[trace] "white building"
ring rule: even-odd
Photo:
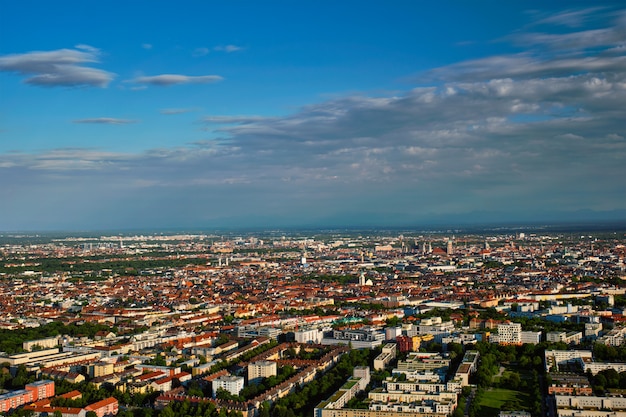
[[[454,332],[454,323],[450,321],[443,322],[440,316],[427,319],[423,319],[419,324],[418,329],[419,334],[428,334],[434,336],[434,342],[441,343],[443,338],[450,335]]]
[[[363,328],[365,329],[345,330],[334,330],[332,337],[325,337],[321,340],[323,345],[332,345],[337,344],[352,345],[353,348],[357,349],[366,348],[371,349],[381,345],[385,337],[384,332],[371,328]]]
[[[545,366],[547,372],[558,370],[558,366],[565,366],[571,364],[577,364],[583,362],[592,362],[592,352],[587,350],[571,350],[567,351],[557,350],[546,350],[544,354],[545,356]]]
[[[553,332],[548,332],[546,335],[546,340],[549,342],[563,342],[569,344],[577,344],[581,342],[583,336],[582,332],[570,332],[557,331]]]
[[[582,361],[582,366],[585,373],[589,372],[593,375],[595,375],[602,371],[610,369],[614,369],[617,373],[626,372],[626,363],[608,363],[602,362]]]
[[[613,411],[618,410],[626,410],[626,398],[620,397],[608,397],[586,396],[578,396],[556,395],[555,398],[556,405],[559,410],[563,408],[570,409],[589,410],[589,409]]]
[[[522,344],[521,337],[522,328],[520,323],[505,323],[503,324],[498,324],[498,343],[502,345],[515,344]]]
[[[521,343],[524,344],[528,343],[529,344],[537,344],[541,342],[541,335],[542,335],[541,331],[522,331],[521,334]]]
[[[219,377],[212,381],[212,385],[213,397],[215,398],[217,394],[217,391],[221,388],[227,391],[233,395],[238,395],[244,386],[244,378],[242,377],[231,375],[224,375]]]
[[[299,343],[312,343],[317,344],[321,343],[322,337],[323,339],[323,334],[321,330],[317,329],[309,329],[307,330],[299,330],[294,332],[295,341]]]
[[[401,336],[402,334],[402,328],[400,327],[389,327],[385,328],[385,339],[388,340],[396,340],[397,336]]]
[[[366,386],[370,383],[370,368],[367,366],[356,366],[353,370],[353,378],[358,380],[359,390],[365,390]]]

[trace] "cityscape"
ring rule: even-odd
[[[626,417],[626,5],[613,0],[545,1],[278,0],[222,2],[198,0],[28,1],[0,3],[0,417]]]
[[[420,231],[333,230],[250,233],[168,233],[99,235],[11,234],[0,235],[0,361],[2,365],[0,411],[14,415],[111,416],[237,415],[248,416],[526,416],[619,416],[626,412],[623,394],[626,387],[626,231],[594,230],[584,227],[570,233],[544,230],[500,229],[481,232],[458,230]]]

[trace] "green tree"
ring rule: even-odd
[[[270,411],[271,407],[269,403],[268,402],[264,402],[260,405],[259,410],[259,412],[258,417],[271,417],[271,415]]]
[[[161,411],[160,410],[159,417],[176,417],[176,415],[173,410],[170,404],[167,404]]]

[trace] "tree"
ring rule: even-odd
[[[157,354],[155,358],[152,360],[150,362],[151,365],[160,366],[166,366],[166,362],[164,356],[160,353],[158,354]]]
[[[511,372],[513,373],[509,374],[506,382],[508,387],[513,390],[517,390],[520,386],[521,380],[519,373],[515,372]]]
[[[259,412],[258,417],[271,417],[270,409],[271,409],[270,405],[268,402],[264,402],[260,405],[259,410]]]
[[[168,404],[162,409],[159,415],[159,417],[176,417],[176,415],[173,410],[170,404]]]
[[[452,353],[456,357],[463,356],[464,351],[463,349],[463,345],[459,343],[452,342],[447,344],[447,349],[450,353],[452,357]]]

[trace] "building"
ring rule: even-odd
[[[477,370],[479,357],[480,356],[478,351],[468,350],[464,355],[461,363],[457,369],[454,379],[460,381],[461,385],[465,386],[469,385],[469,379],[471,375]]]
[[[381,353],[374,359],[374,363],[373,365],[375,370],[381,370],[385,368],[396,356],[397,345],[393,343],[389,343],[384,345]]]
[[[87,412],[92,411],[96,413],[97,417],[106,417],[113,416],[117,415],[119,405],[117,399],[110,397],[92,404],[91,404],[83,409]]]
[[[524,344],[537,344],[541,342],[542,331],[522,331],[520,335],[521,343]]]
[[[612,369],[619,373],[626,372],[626,363],[609,363],[589,361],[581,361],[582,363],[583,372],[590,372],[593,376],[603,371],[607,370]]]
[[[447,255],[451,255],[454,254],[454,250],[453,241],[450,239],[448,239],[447,244],[446,251]]]
[[[367,366],[356,366],[353,370],[353,378],[358,380],[359,390],[364,390],[370,382],[370,368]]]
[[[397,337],[402,335],[402,328],[400,327],[389,327],[385,328],[385,339],[388,340],[393,340],[395,341]]]
[[[432,335],[436,343],[441,343],[443,338],[450,335],[454,332],[454,322],[450,321],[444,321],[439,317],[431,317],[433,318],[424,319],[420,322],[418,327],[418,331],[420,335]]]
[[[548,394],[553,395],[593,395],[592,388],[587,377],[582,375],[578,375],[571,373],[550,373],[550,378],[552,382],[548,388]]]
[[[356,349],[360,349],[364,348],[371,349],[381,345],[385,338],[385,333],[375,329],[367,328],[369,329],[343,330],[334,330],[331,337],[323,337],[322,342],[323,345],[330,345],[339,344],[350,345]]]
[[[497,342],[501,345],[518,345],[522,344],[521,337],[522,328],[520,323],[505,323],[501,324],[498,324],[498,329]]]
[[[343,409],[346,403],[356,395],[360,391],[364,390],[370,380],[370,371],[368,366],[356,366],[353,371],[353,376],[347,380],[341,388],[327,400],[318,405],[315,410],[315,415],[318,415],[318,408],[324,409]]]
[[[558,371],[562,367],[567,367],[571,365],[579,366],[580,362],[587,363],[592,361],[592,352],[587,350],[572,350],[568,351],[556,350],[546,350],[544,354],[545,358],[545,365],[546,371]]]
[[[28,341],[23,342],[23,346],[22,346],[24,350],[30,352],[36,347],[40,349],[46,349],[58,347],[60,338],[58,335],[57,337],[54,337],[36,340]]]
[[[348,402],[366,383],[358,376],[369,375],[369,367],[356,367],[353,375],[340,389],[329,398],[316,406],[313,416],[318,417],[444,417],[452,413],[457,405],[457,391],[448,391],[445,384],[438,383],[434,384],[410,381],[398,382],[392,377],[383,382],[384,387],[372,390],[368,395],[370,402],[369,409],[349,409],[344,407]]]
[[[530,413],[526,411],[521,411],[517,410],[515,411],[500,411],[498,417],[531,417]]]
[[[54,382],[49,380],[44,380],[42,381],[37,381],[26,385],[24,389],[5,393],[0,395],[0,413],[4,413],[34,401],[42,399],[49,398],[54,396],[55,388]]]
[[[323,334],[321,330],[317,329],[309,329],[307,330],[298,330],[294,332],[295,341],[298,343],[312,343],[317,344],[321,343],[322,337],[323,339]]]
[[[396,368],[394,368],[392,373],[413,373],[417,371],[421,372],[424,371],[435,371],[446,372],[450,365],[451,360],[447,359],[436,353],[428,353],[410,352],[405,361],[399,361]]]
[[[575,410],[591,410],[622,411],[626,410],[626,398],[620,397],[608,397],[586,396],[555,395],[555,399],[558,415],[569,415],[567,414],[562,414],[560,409]],[[573,415],[579,415],[582,413],[572,414]]]
[[[100,377],[105,375],[109,375],[114,373],[114,367],[113,363],[105,362],[98,362],[89,366],[89,377],[94,378]]]
[[[263,360],[265,361],[259,361],[248,364],[248,383],[259,383],[264,378],[277,375],[277,366],[276,362]]]
[[[398,336],[396,339],[398,351],[403,352],[414,352],[418,351],[421,344],[422,337],[418,336]]]
[[[626,339],[626,328],[622,327],[616,327],[597,339],[599,343],[602,343],[609,346],[621,346]]]
[[[557,331],[551,332],[546,333],[546,340],[549,342],[563,342],[567,344],[579,344],[581,341],[583,336],[582,332],[568,332]]]
[[[170,376],[166,376],[166,377],[151,381],[150,384],[151,388],[155,391],[160,391],[164,392],[168,391],[172,389],[172,384],[174,377]]]
[[[36,381],[32,383],[25,385],[25,390],[33,392],[33,401],[36,401],[40,399],[53,397],[55,393],[55,385],[53,381],[49,380],[44,380],[40,381]]]
[[[223,389],[227,391],[233,395],[238,395],[244,386],[244,378],[242,377],[231,375],[224,375],[217,378],[212,381],[212,385],[213,397],[215,398],[219,389]]]

